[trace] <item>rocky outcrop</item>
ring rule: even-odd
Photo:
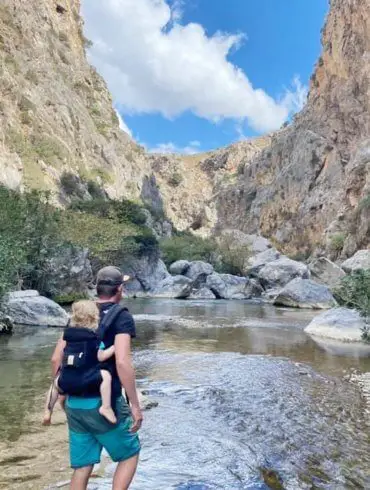
[[[296,278],[287,284],[279,293],[274,300],[274,304],[280,306],[280,305],[297,308],[326,309],[330,309],[336,306],[336,302],[332,294],[326,286],[317,283],[311,280],[306,279]]]
[[[365,326],[365,323],[363,319],[357,311],[345,308],[335,308],[320,314],[314,318],[310,324],[306,327],[305,332],[312,335],[320,337],[325,337],[330,339],[348,342],[362,342],[362,330]]]
[[[47,298],[40,296],[38,292],[30,290],[31,291],[18,291],[9,294],[4,305],[5,310],[11,317],[16,324],[36,326],[61,327],[65,327],[68,323],[69,317],[65,311],[56,303]]]
[[[281,254],[275,248],[271,248],[267,250],[256,255],[251,257],[248,261],[248,266],[246,270],[247,275],[258,276],[259,271],[267,264],[275,261],[281,258]]]
[[[331,288],[335,288],[340,282],[342,278],[346,276],[346,274],[342,268],[328,259],[324,257],[319,258],[314,260],[309,264],[309,268],[313,279],[321,284],[327,285]]]
[[[310,273],[307,266],[303,263],[292,260],[286,257],[283,257],[279,259],[268,263],[258,272],[258,278],[262,285],[266,289],[273,289],[279,287],[283,287],[295,278],[309,279]]]
[[[180,260],[171,264],[169,268],[169,272],[174,275],[185,275],[188,270],[190,266],[190,262],[185,260]]]
[[[263,291],[260,285],[252,279],[225,274],[221,274],[213,273],[207,277],[206,285],[218,299],[250,299],[254,297],[260,297]]]
[[[193,286],[193,281],[185,276],[177,275],[179,276],[169,276],[161,282],[153,289],[148,292],[149,295],[154,297],[161,298],[184,299],[188,298],[192,290]]]
[[[370,208],[369,204],[370,180],[370,65],[369,61],[370,43],[370,0],[332,0],[322,40],[323,50],[312,78],[307,105],[292,123],[272,136],[271,144],[244,167],[244,171],[232,184],[226,183],[219,186],[217,196],[218,225],[220,229],[231,226],[247,233],[259,233],[274,240],[285,253],[303,253],[309,255],[315,251],[326,250],[334,258],[341,254],[349,256],[360,248],[368,248],[370,236]]]
[[[365,269],[370,269],[370,249],[365,250],[361,250],[357,252],[354,256],[342,263],[342,267],[346,272],[350,273],[358,270]]]
[[[194,281],[200,278],[201,277],[205,278],[214,272],[214,269],[212,265],[208,263],[201,261],[195,261],[191,262],[188,268],[185,273],[186,277]]]

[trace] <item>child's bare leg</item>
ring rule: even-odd
[[[65,407],[66,397],[65,395],[59,395],[59,402],[61,407],[63,411],[65,411]]]
[[[54,407],[58,399],[59,394],[58,389],[58,382],[59,378],[58,376],[52,383],[48,392],[46,402],[44,414],[42,424],[48,426],[46,425],[50,425],[51,421],[51,417],[53,412]]]
[[[100,386],[100,390],[102,401],[102,405],[99,410],[99,413],[103,416],[110,422],[113,424],[117,424],[117,420],[111,405],[111,384],[112,378],[110,373],[105,370],[101,370],[101,375],[103,380]]]

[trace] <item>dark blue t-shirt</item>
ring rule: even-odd
[[[123,308],[111,326],[106,330],[102,339],[106,349],[114,345],[116,335],[121,334],[128,334],[132,338],[136,337],[135,321],[127,308]],[[121,383],[119,379],[116,367],[116,361],[115,356],[113,356],[102,365],[102,368],[109,370],[112,376],[112,399],[121,396]],[[114,303],[102,303],[99,305],[100,313],[100,320],[102,320]],[[97,333],[99,334],[99,326]]]

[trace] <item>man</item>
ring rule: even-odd
[[[128,489],[136,471],[140,447],[137,432],[140,428],[143,420],[136,389],[135,376],[131,358],[131,338],[136,336],[134,320],[126,308],[117,308],[122,298],[124,277],[119,269],[109,266],[98,271],[97,280],[98,305],[100,310],[101,322],[98,330],[105,348],[115,346],[115,356],[108,361],[106,365],[112,376],[112,406],[115,410],[118,421],[118,425],[113,425],[106,421],[99,413],[101,401],[97,394],[91,394],[69,397],[66,404],[66,411],[68,421],[71,465],[74,470],[70,490],[86,490],[94,464],[100,463],[101,452],[104,447],[112,459],[118,463],[113,480],[113,490],[124,490]],[[64,342],[60,339],[52,358],[53,375],[58,371],[63,354]],[[109,317],[115,317],[110,324],[104,330],[104,319],[113,307]],[[131,404],[131,413],[128,405],[122,396],[122,385]]]

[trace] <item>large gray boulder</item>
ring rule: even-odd
[[[67,296],[76,293],[87,295],[89,290],[92,286],[93,280],[93,274],[91,264],[89,258],[89,250],[74,246],[62,247],[55,256],[50,259],[45,266],[43,276],[43,293],[50,297],[63,296]]]
[[[306,279],[296,278],[290,282],[279,292],[274,301],[274,305],[279,305],[298,308],[325,309],[329,309],[336,306],[336,302],[332,294],[328,288],[311,280]]]
[[[185,275],[188,270],[190,266],[190,262],[185,260],[178,260],[170,265],[169,270],[170,273],[174,275]]]
[[[222,232],[221,240],[226,237],[230,243],[231,248],[240,248],[244,246],[248,248],[254,255],[264,252],[272,247],[271,242],[267,239],[259,235],[251,234],[253,235],[246,234],[239,230],[235,229],[227,229]]]
[[[146,292],[155,290],[158,286],[161,283],[170,276],[165,264],[155,253],[151,255],[146,255],[138,259],[130,259],[120,265],[120,269],[133,278],[134,282],[130,285],[128,284],[131,294],[142,291]],[[138,282],[141,286],[141,290],[139,287]]]
[[[245,277],[234,276],[229,274],[223,274],[213,273],[207,277],[206,283],[206,287],[212,291],[217,298],[222,299],[249,299],[261,295],[262,289],[257,282]]]
[[[313,279],[319,283],[329,286],[331,288],[335,288],[340,282],[342,278],[346,276],[345,271],[339,266],[332,262],[328,259],[324,257],[319,257],[321,258],[316,259],[309,264],[309,268]]]
[[[362,330],[365,326],[365,322],[364,320],[357,311],[346,308],[334,308],[320,314],[312,320],[310,324],[306,327],[305,332],[315,336],[348,342],[362,342]]]
[[[69,317],[65,311],[58,304],[47,298],[40,296],[37,291],[29,290],[31,291],[20,291],[9,293],[4,304],[6,313],[12,317],[14,323],[27,325],[38,326],[65,327],[68,323]]]
[[[205,278],[214,272],[214,269],[212,265],[203,261],[194,261],[192,262],[191,262],[188,269],[185,274],[189,279],[193,280],[197,280],[201,276]]]
[[[259,271],[267,264],[275,261],[281,258],[281,254],[274,248],[270,248],[262,252],[258,253],[258,254],[251,257],[248,261],[248,266],[246,271],[247,275],[254,276],[254,277],[258,276]]]
[[[292,260],[286,257],[283,257],[267,264],[258,272],[258,278],[262,285],[266,289],[272,289],[278,287],[283,287],[296,277],[299,277],[303,279],[310,279],[310,272],[308,268],[305,264]]]
[[[185,299],[189,296],[193,288],[194,281],[182,275],[176,276],[168,276],[161,282],[154,289],[149,292],[149,296],[160,298]]]
[[[357,252],[354,256],[348,259],[342,263],[342,268],[345,272],[350,273],[358,270],[365,269],[370,269],[370,250],[366,249],[365,250],[361,250]]]
[[[188,299],[199,300],[212,300],[217,299],[215,295],[210,289],[206,287],[202,287],[202,288],[195,290],[192,291],[188,298]]]

